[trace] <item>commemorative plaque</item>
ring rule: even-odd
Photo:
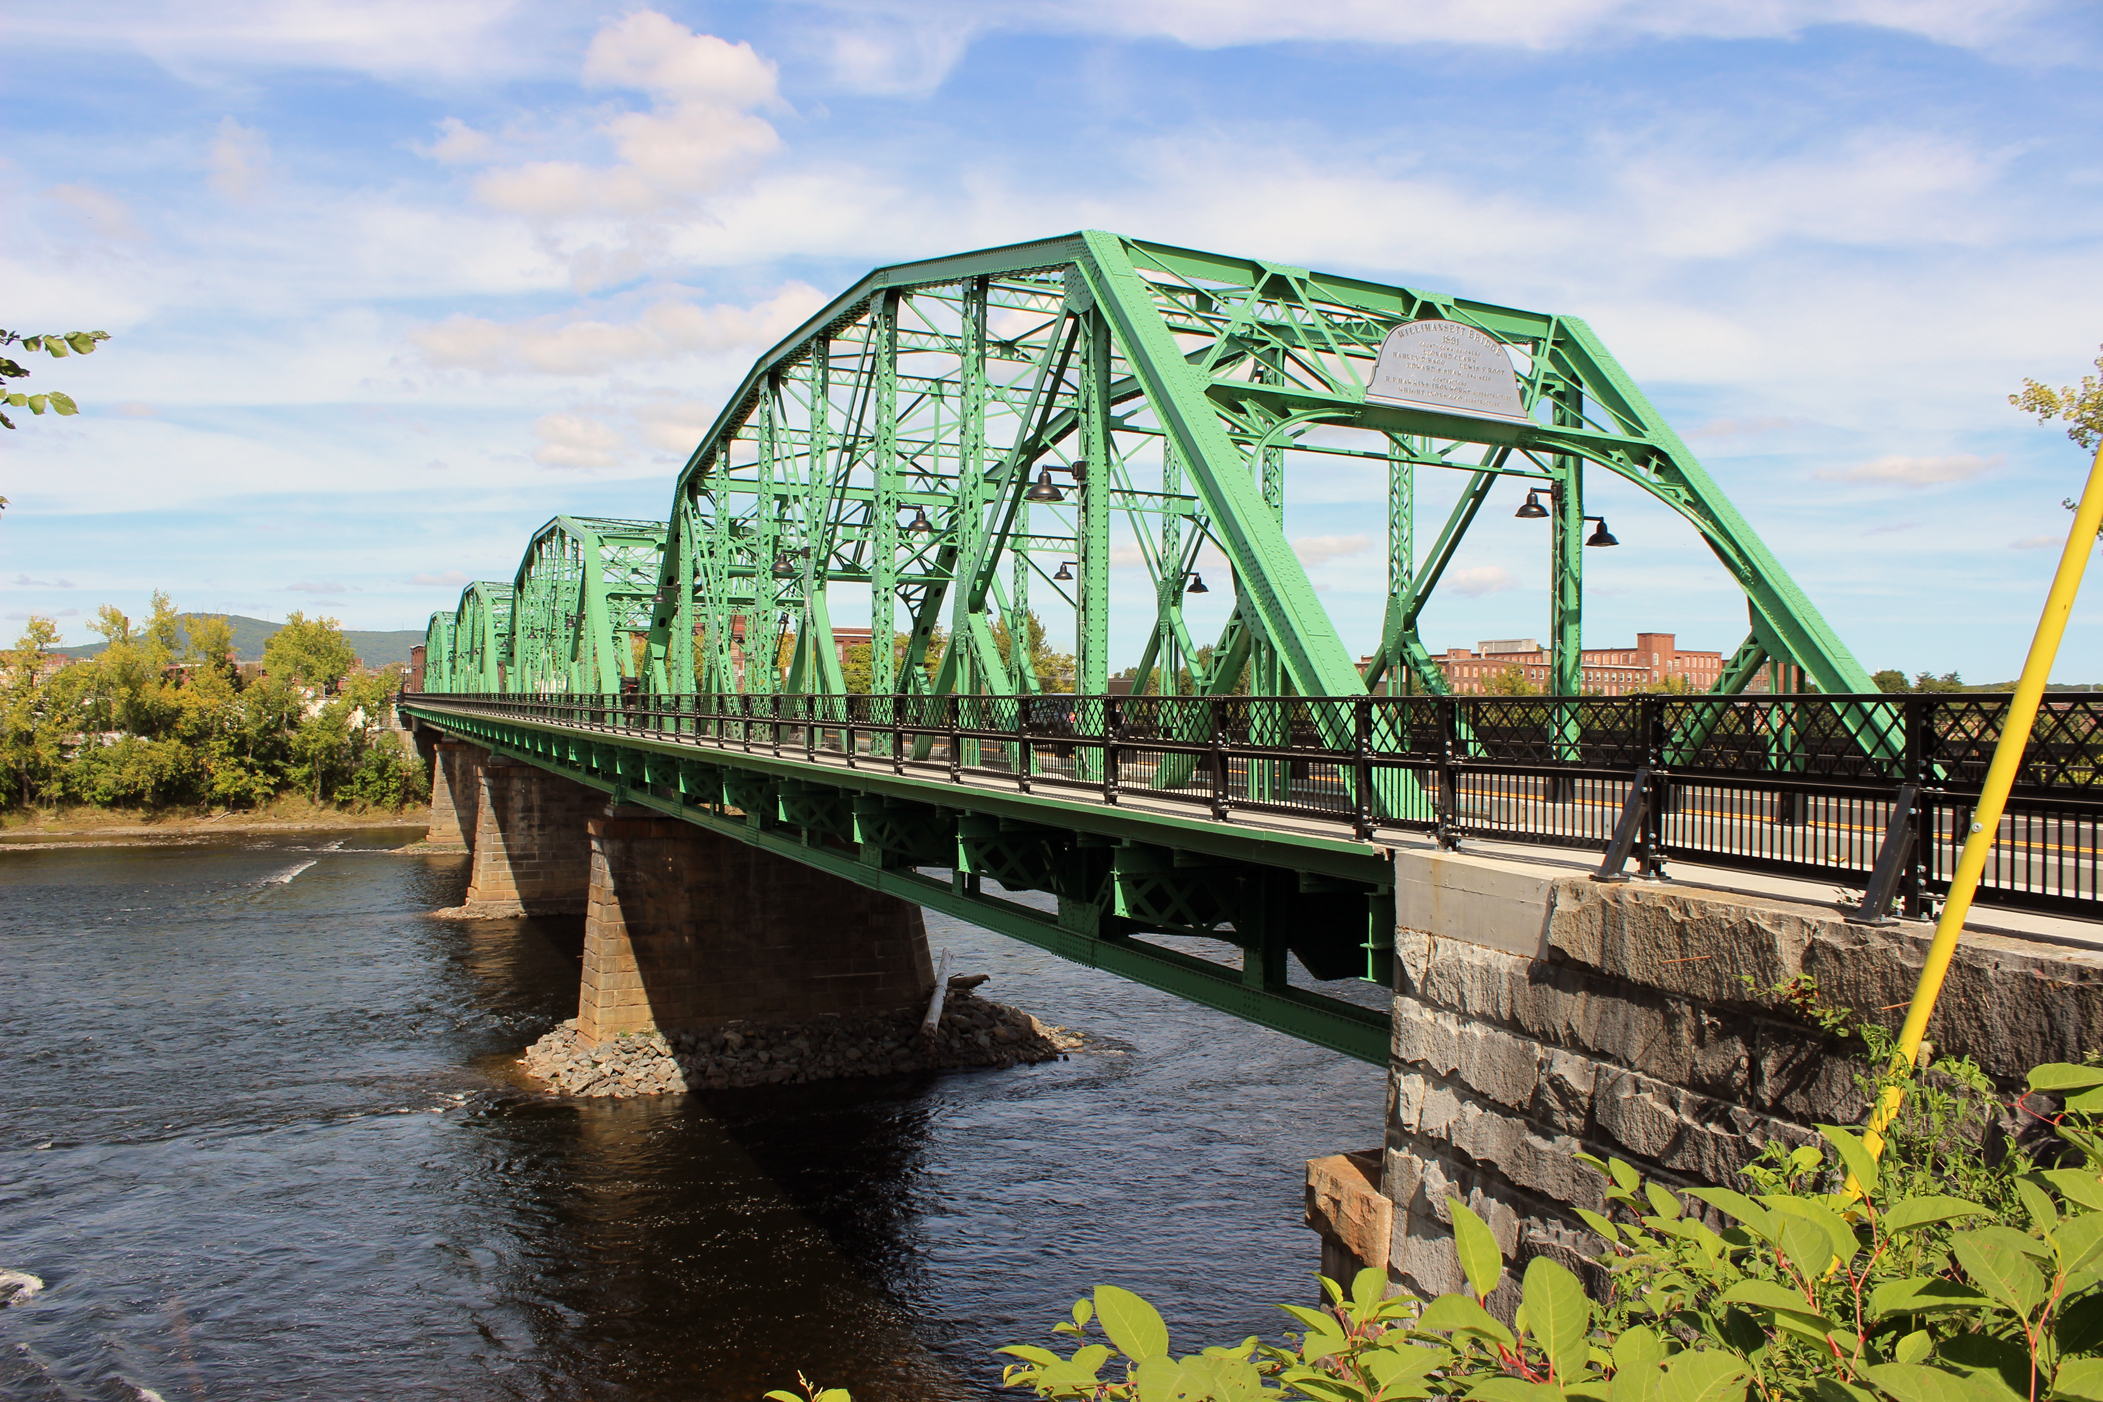
[[[1365,397],[1370,401],[1441,410],[1466,416],[1532,423],[1523,410],[1517,378],[1501,345],[1482,331],[1453,321],[1428,319],[1397,326],[1383,341]]]

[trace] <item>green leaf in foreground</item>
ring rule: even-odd
[[[2044,1063],[2032,1068],[2027,1079],[2028,1090],[2035,1092],[2053,1092],[2097,1086],[2103,1086],[2103,1066],[2085,1066],[2066,1063]]]
[[[1592,1305],[1575,1274],[1546,1256],[1536,1256],[1528,1265],[1521,1284],[1529,1330],[1551,1360],[1558,1378],[1581,1371],[1586,1357],[1585,1348],[1593,1317]]]
[[[1847,1171],[1865,1194],[1874,1192],[1879,1180],[1878,1161],[1855,1133],[1839,1126],[1819,1125],[1818,1129],[1839,1155]]]
[[[1997,1302],[2026,1317],[2033,1312],[2045,1295],[2045,1281],[2035,1265],[2013,1246],[1997,1238],[1990,1228],[1959,1235],[1952,1243],[1952,1252],[1974,1283]]]
[[[1750,1375],[1742,1359],[1733,1353],[1711,1350],[1676,1354],[1668,1360],[1657,1394],[1661,1402],[1739,1402],[1745,1395]]]
[[[2055,1396],[2079,1399],[2083,1402],[2103,1402],[2103,1359],[2091,1358],[2075,1358],[2062,1364],[2053,1380],[2052,1391]]]
[[[1106,1335],[1128,1359],[1137,1362],[1168,1352],[1168,1332],[1160,1314],[1152,1305],[1135,1293],[1113,1286],[1099,1285],[1094,1292],[1095,1313]]]
[[[1965,1216],[1984,1214],[1988,1210],[1978,1205],[1956,1197],[1936,1195],[1905,1199],[1885,1212],[1880,1220],[1881,1227],[1888,1234],[1910,1231],[1929,1224]]]
[[[1865,1378],[1880,1390],[1901,1402],[1988,1402],[1989,1394],[1969,1379],[1956,1373],[1920,1363],[1890,1363],[1870,1366],[1862,1370]]]
[[[1462,1294],[1447,1294],[1434,1299],[1419,1316],[1418,1327],[1423,1330],[1480,1335],[1509,1347],[1517,1342],[1508,1328],[1488,1314],[1476,1300]]]
[[[1503,1265],[1502,1256],[1493,1232],[1481,1218],[1457,1198],[1451,1198],[1449,1204],[1454,1231],[1454,1240],[1459,1261],[1471,1287],[1478,1297],[1486,1297],[1494,1290],[1502,1275]]]

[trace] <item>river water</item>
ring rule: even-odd
[[[43,1292],[0,1311],[0,1397],[11,1399],[753,1399],[804,1371],[865,1401],[994,1396],[1002,1343],[1049,1342],[1048,1325],[1097,1282],[1120,1283],[1159,1303],[1181,1348],[1279,1332],[1278,1301],[1309,1302],[1319,1243],[1299,1222],[1305,1157],[1379,1143],[1384,1086],[1379,1071],[943,917],[928,917],[931,944],[994,980],[981,992],[1086,1034],[1088,1050],[1036,1068],[894,1077],[625,1101],[554,1102],[507,1081],[508,1059],[575,1008],[582,921],[451,923],[424,916],[463,897],[466,859],[386,851],[417,833],[369,831],[197,846],[0,852],[0,1269],[40,1277]]]

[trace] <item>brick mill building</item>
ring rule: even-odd
[[[1639,633],[1632,647],[1583,649],[1582,655],[1582,684],[1584,691],[1612,696],[1658,689],[1672,676],[1683,676],[1691,690],[1705,692],[1719,681],[1725,660],[1720,652],[1679,650],[1673,633]],[[1534,639],[1482,640],[1473,651],[1459,646],[1433,658],[1454,694],[1482,693],[1491,679],[1517,667],[1530,687],[1543,692],[1551,685],[1551,654]]]

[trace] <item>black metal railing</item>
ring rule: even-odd
[[[850,767],[879,766],[918,777],[1201,811],[1218,820],[1266,815],[1336,825],[1365,840],[1393,830],[1428,832],[1450,847],[1466,836],[1601,850],[1625,827],[1632,860],[1653,873],[1668,859],[1826,879],[1841,887],[1866,888],[1891,841],[1874,907],[1895,900],[1915,915],[1947,888],[2008,705],[2006,694],[1551,697],[1299,697],[418,694],[414,702]],[[2087,915],[2103,915],[2103,693],[2048,694],[2036,722],[1979,899]]]

